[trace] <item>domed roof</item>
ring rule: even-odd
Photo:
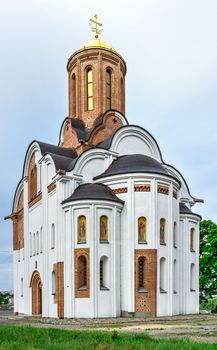
[[[83,184],[77,187],[71,196],[62,202],[62,204],[63,204],[74,201],[81,200],[104,200],[109,201],[118,202],[123,204],[124,202],[117,197],[107,185],[102,184],[86,183],[88,184]]]
[[[95,179],[114,175],[130,173],[156,173],[165,175],[169,175],[167,171],[164,167],[163,165],[153,158],[145,155],[139,154],[134,154],[132,155],[127,155],[121,156],[112,162],[112,163],[106,171],[100,175],[96,177],[95,178]]]
[[[92,48],[98,48],[110,50],[115,52],[115,51],[111,44],[108,43],[98,38],[94,38],[94,39],[84,42],[79,49]]]

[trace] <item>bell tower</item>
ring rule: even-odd
[[[97,14],[90,21],[91,28],[95,35],[94,39],[86,42],[75,52],[71,56],[68,61],[67,67],[68,75],[68,114],[69,118],[75,118],[81,120],[88,129],[92,128],[96,119],[102,114],[110,110],[116,110],[124,115],[125,113],[125,84],[126,64],[123,58],[114,49],[111,45],[99,39],[102,29],[102,25],[98,20]]]

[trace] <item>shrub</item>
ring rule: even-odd
[[[208,301],[206,305],[206,307],[209,311],[210,310],[212,311],[210,312],[217,313],[217,298],[211,298],[213,299],[208,299]]]

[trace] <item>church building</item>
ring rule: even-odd
[[[13,222],[14,280],[14,311],[21,314],[63,318],[91,318],[129,316],[161,316],[199,313],[199,225],[201,217],[192,211],[192,206],[201,200],[192,197],[185,179],[179,171],[164,161],[158,144],[152,135],[142,127],[128,123],[125,113],[125,87],[126,63],[123,57],[110,45],[99,38],[101,24],[95,15],[91,21],[92,29],[95,33],[94,39],[86,42],[72,54],[67,63],[68,81],[68,116],[64,119],[60,129],[58,146],[35,140],[29,145],[25,157],[22,176],[15,193],[12,212],[9,217]]]

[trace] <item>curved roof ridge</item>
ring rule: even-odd
[[[79,200],[103,200],[117,202],[122,204],[125,202],[119,198],[112,192],[111,188],[101,183],[85,183],[80,185],[74,190],[74,191],[71,196],[64,200],[62,203],[63,204],[74,201]]]

